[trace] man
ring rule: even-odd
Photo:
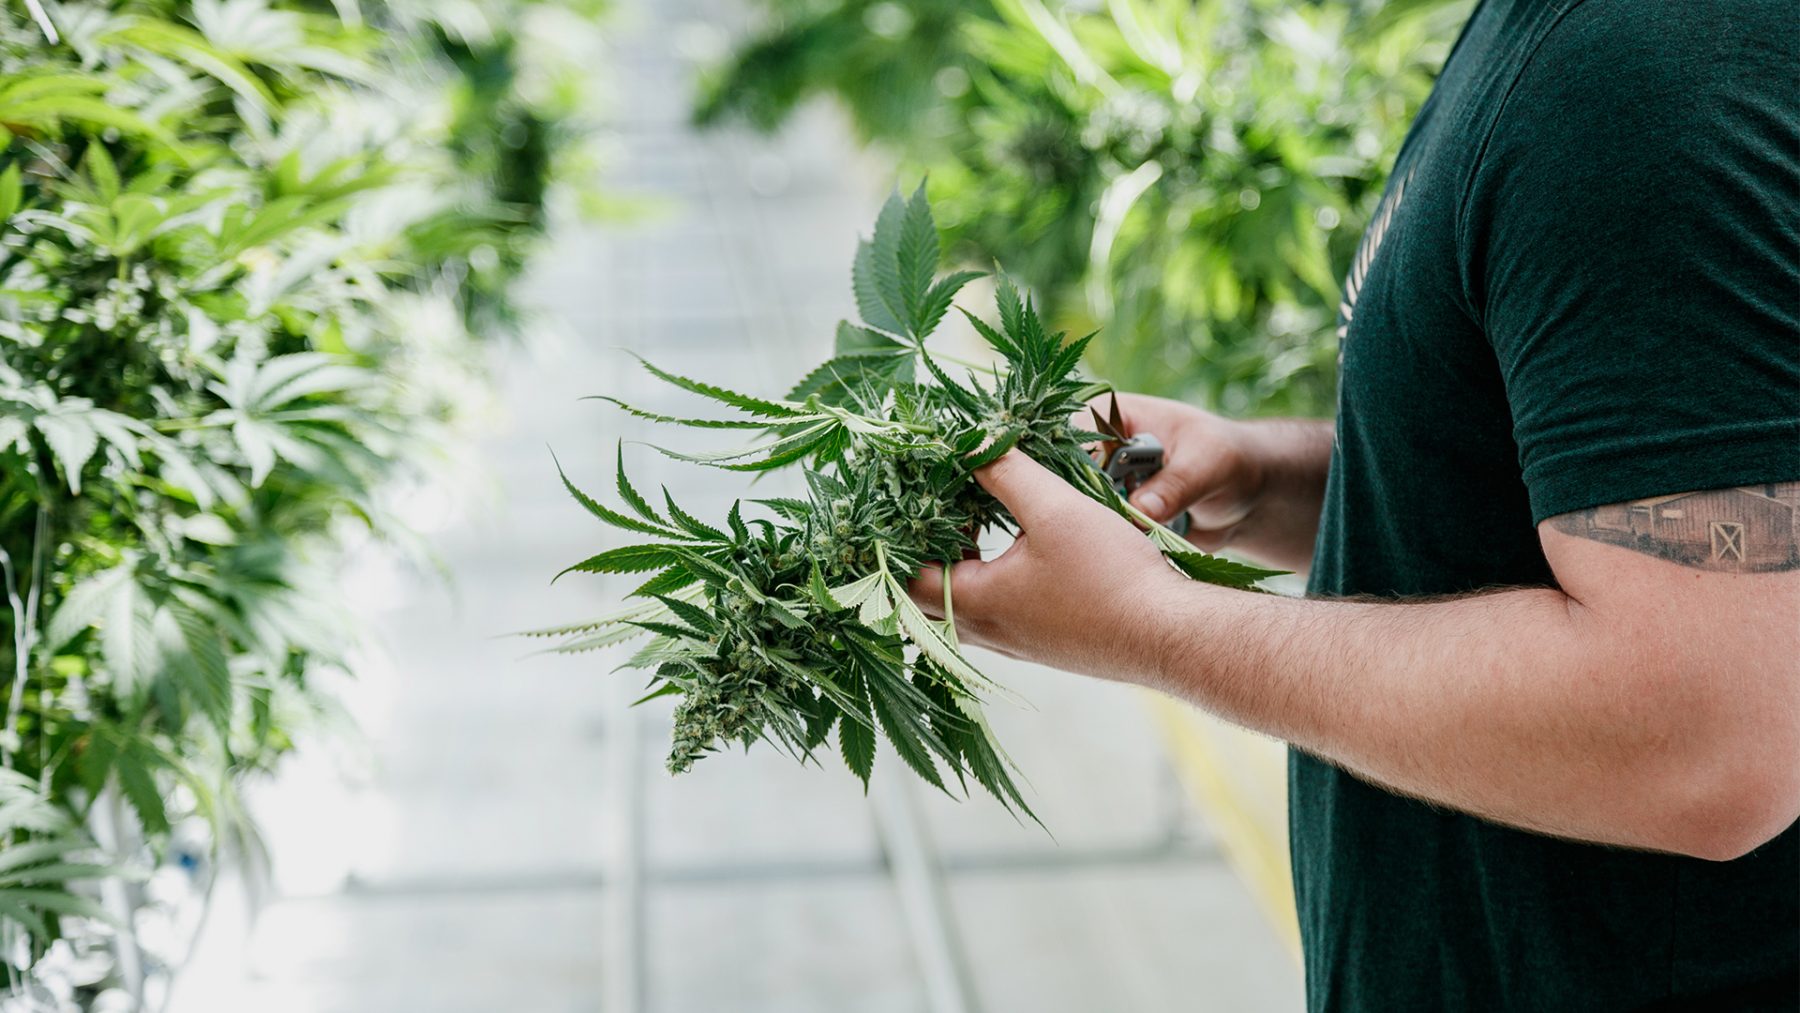
[[[1794,8],[1776,0],[1487,0],[1475,11],[1405,145],[1345,290],[1337,423],[1232,421],[1152,397],[1121,397],[1127,426],[1162,437],[1168,466],[1134,495],[1157,518],[1189,512],[1197,543],[1311,572],[1305,601],[1185,582],[1131,526],[1015,451],[978,474],[1019,520],[1023,535],[997,560],[961,562],[950,572],[956,621],[965,640],[1070,670],[1154,686],[1293,744],[1290,778],[1293,863],[1312,1010],[1794,1008],[1800,991],[1797,820],[1800,808],[1800,229]],[[941,603],[943,573],[927,570],[914,589],[922,606]]]

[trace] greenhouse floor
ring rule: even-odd
[[[872,224],[882,173],[856,153],[831,110],[813,108],[775,139],[686,129],[688,61],[716,50],[725,2],[636,0],[619,13],[618,121],[604,178],[609,192],[645,198],[634,221],[586,224],[558,236],[535,283],[552,333],[501,356],[500,386],[478,439],[459,449],[455,479],[416,493],[405,506],[431,539],[447,576],[401,567],[376,554],[344,591],[380,635],[345,694],[362,742],[305,753],[253,797],[272,852],[274,888],[257,915],[240,880],[227,878],[169,1008],[177,1013],[562,1013],[878,1013],[1274,1010],[1299,1008],[1299,965],[1224,860],[1173,774],[1142,698],[1134,692],[996,658],[977,659],[1031,706],[993,705],[997,731],[1033,784],[1028,793],[1049,832],[1014,820],[988,798],[955,803],[919,786],[891,753],[879,757],[869,798],[833,755],[809,769],[768,748],[713,757],[678,779],[663,773],[668,707],[628,708],[642,677],[611,672],[620,655],[531,656],[534,644],[498,635],[605,612],[628,583],[575,575],[549,585],[561,567],[621,540],[586,517],[559,487],[547,444],[580,485],[608,490],[616,441],[642,487],[661,483],[700,516],[721,514],[741,479],[670,461],[632,442],[647,434],[589,393],[615,394],[659,410],[683,404],[642,374],[626,350],[644,352],[669,369],[759,392],[779,392],[827,350],[835,321],[849,312],[848,269],[857,234]]]

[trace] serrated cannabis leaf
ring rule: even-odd
[[[863,783],[866,790],[871,775],[876,744],[875,732],[872,728],[851,716],[847,711],[840,719],[837,727],[841,753],[847,766]]]

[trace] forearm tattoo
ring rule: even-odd
[[[1800,569],[1800,482],[1785,482],[1675,494],[1585,509],[1550,518],[1549,524],[1562,533],[1619,546],[1697,569],[1728,572],[1767,572]]]

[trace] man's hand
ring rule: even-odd
[[[1189,540],[1205,551],[1216,551],[1226,546],[1285,569],[1304,571],[1310,561],[1330,458],[1332,426],[1328,423],[1290,420],[1234,421],[1176,401],[1136,394],[1106,395],[1096,399],[1091,408],[1106,418],[1115,395],[1125,434],[1153,433],[1165,447],[1164,468],[1131,494],[1133,504],[1163,523],[1186,510],[1190,518]],[[1082,418],[1077,424],[1089,427],[1091,419]]]
[[[1072,671],[1112,677],[1149,677],[1149,672],[1122,671],[1121,657],[1143,653],[1119,651],[1119,638],[1140,636],[1147,616],[1171,590],[1187,582],[1167,564],[1153,544],[1131,523],[1074,488],[1016,449],[975,472],[976,480],[1010,510],[1022,530],[1012,546],[992,561],[966,560],[951,567],[951,604],[959,636],[968,642]],[[912,597],[928,613],[942,619],[945,603],[942,569],[928,566],[912,584]]]

